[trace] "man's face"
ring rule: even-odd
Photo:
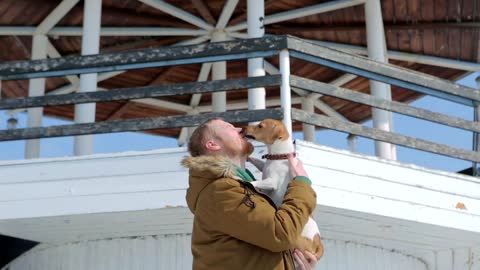
[[[231,124],[222,120],[213,120],[210,126],[215,132],[215,136],[218,142],[227,155],[238,156],[247,156],[253,152],[253,146],[248,140],[242,133],[242,129],[235,127]]]

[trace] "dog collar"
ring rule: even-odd
[[[287,154],[266,154],[262,156],[262,159],[273,160],[283,160],[288,159],[292,155],[294,159],[296,157],[296,153],[289,153]]]

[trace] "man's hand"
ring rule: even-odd
[[[297,270],[309,270],[314,269],[315,266],[318,261],[314,255],[308,251],[301,252],[300,250],[296,249],[295,249],[293,253],[295,263],[296,267]]]
[[[300,176],[304,176],[308,178],[308,175],[306,171],[303,166],[303,164],[298,158],[294,158],[291,154],[288,158],[291,174],[292,172],[292,177]]]

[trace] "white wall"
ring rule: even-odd
[[[40,245],[18,258],[1,270],[42,270],[46,269],[79,270],[101,270],[134,270],[138,269],[147,270],[156,270],[191,269],[192,259],[190,249],[190,235],[184,234],[180,235],[165,235],[103,240],[72,243],[52,246]],[[427,270],[426,264],[417,258],[388,250],[348,242],[331,240],[324,240],[326,251],[324,258],[318,264],[316,269],[321,270],[361,269],[378,270],[398,270],[402,269],[417,270]]]

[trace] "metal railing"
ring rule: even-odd
[[[116,89],[107,91],[0,100],[0,109],[9,109],[111,101],[161,97],[171,95],[193,94],[270,86],[281,86],[282,109],[271,109],[255,111],[243,111],[124,120],[120,120],[52,127],[42,127],[0,131],[0,141],[29,139],[127,131],[194,126],[211,117],[222,117],[231,122],[250,122],[268,118],[283,118],[291,128],[290,116],[292,120],[336,130],[359,136],[469,161],[480,162],[480,153],[381,130],[342,120],[290,108],[290,87],[329,96],[458,128],[476,133],[480,133],[480,124],[475,121],[470,121],[410,106],[406,104],[377,98],[372,96],[316,81],[290,75],[285,65],[285,55],[332,68],[356,75],[408,89],[423,94],[474,107],[480,102],[480,91],[455,84],[439,78],[389,64],[377,62],[361,56],[345,53],[290,36],[268,36],[263,38],[230,41],[189,46],[164,48],[146,49],[99,55],[79,56],[40,60],[8,62],[0,64],[0,80],[9,80],[123,70],[175,65],[234,60],[279,55],[284,64],[281,75],[179,84],[174,85]]]

